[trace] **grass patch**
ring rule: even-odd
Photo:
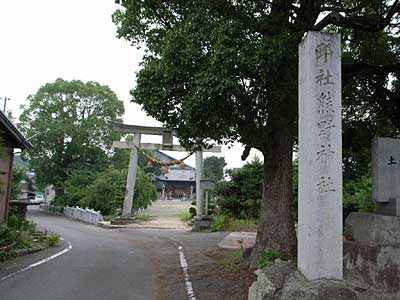
[[[230,219],[230,223],[229,221],[227,228],[227,231],[238,231],[251,232],[255,232],[257,229],[257,224],[256,220],[248,220],[234,219]]]
[[[192,217],[190,213],[188,212],[181,212],[180,214],[179,212],[177,216],[180,218],[181,221],[189,221],[191,218]]]
[[[240,271],[240,261],[244,253],[242,249],[238,250],[230,250],[226,252],[218,259],[217,260],[215,264],[216,268],[221,269],[226,272],[235,273]]]
[[[135,218],[140,221],[147,221],[154,220],[158,218],[157,216],[149,215],[136,215]]]
[[[103,217],[104,221],[110,221],[114,219],[119,216],[119,213],[115,213],[115,214],[108,215],[104,215]]]
[[[275,261],[275,259],[280,258],[282,258],[281,254],[271,249],[267,249],[262,252],[260,257],[256,264],[258,268],[262,269],[267,267]]]
[[[216,217],[216,219],[211,228],[211,231],[215,232],[218,231],[236,231],[251,232],[255,232],[257,229],[257,224],[256,220],[249,220],[235,219],[227,216],[221,215]]]

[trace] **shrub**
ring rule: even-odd
[[[217,216],[214,223],[211,226],[211,230],[212,232],[223,231],[225,227],[225,216],[223,215],[219,215],[221,216]]]
[[[61,214],[63,214],[64,208],[63,206],[49,205],[48,207],[48,211],[52,213]]]
[[[23,219],[11,214],[10,216],[9,214],[7,226],[12,230],[22,231],[26,231],[32,234],[35,230],[36,226],[34,222],[33,224],[33,221],[30,221]]]
[[[208,204],[208,215],[214,215],[218,212],[216,210],[217,208],[216,203],[214,201],[210,201]]]
[[[11,235],[11,230],[5,225],[0,225],[0,247],[3,247],[8,245],[12,243],[13,241],[13,239]]]
[[[47,236],[47,241],[49,246],[54,246],[58,244],[59,242],[59,236],[55,234]]]
[[[11,245],[13,249],[28,248],[32,247],[33,239],[33,234],[35,227],[34,223],[21,219],[15,216],[9,216],[10,226],[0,225],[0,247],[6,247]]]
[[[360,211],[365,212],[373,212],[375,209],[375,203],[372,199],[372,189],[371,176],[369,175],[361,178],[357,180],[350,180],[344,183],[344,193],[343,204],[345,209],[351,210],[351,209]]]
[[[69,200],[68,194],[64,194],[60,195],[56,195],[52,203],[52,205],[56,206],[57,207],[61,207],[68,206]]]
[[[195,207],[191,207],[190,206],[189,211],[191,218],[193,218],[197,215],[197,211]]]

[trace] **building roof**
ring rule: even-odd
[[[11,139],[4,142],[8,143],[11,147],[17,148],[30,150],[34,147],[32,145],[26,138],[16,127],[0,109],[0,120],[1,130],[5,131],[4,132],[4,135],[10,138]]]
[[[165,181],[171,181],[190,182],[194,182],[196,177],[195,170],[193,169],[182,169],[184,170],[178,169],[169,169],[169,173],[156,176],[156,180]]]

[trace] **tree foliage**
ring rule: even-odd
[[[116,213],[117,209],[121,209],[123,204],[125,192],[127,173],[127,169],[107,169],[106,171],[99,173],[93,183],[86,186],[85,189],[80,189],[78,190],[84,193],[78,195],[81,197],[77,204],[83,207],[88,207],[96,210],[100,210],[104,215],[111,215]],[[146,174],[140,169],[138,169],[133,202],[133,209],[146,208],[154,201],[158,198],[156,190],[152,183],[150,175]]]
[[[77,170],[72,173],[68,178],[65,183],[65,188],[67,193],[64,197],[63,202],[57,204],[64,206],[74,206],[83,204],[82,200],[88,195],[88,190],[87,192],[88,187],[94,183],[102,174],[101,172],[85,169]],[[90,208],[95,208],[90,206],[85,202],[86,206]],[[112,198],[108,200],[113,201]]]
[[[345,211],[349,212],[354,211],[370,212],[375,210],[375,203],[372,198],[372,181],[371,166],[369,164],[368,173],[360,178],[344,181],[344,187],[343,204]]]
[[[312,30],[342,33],[343,45],[343,64],[344,146],[351,150],[344,153],[345,171],[350,176],[362,176],[357,172],[365,162],[366,141],[376,132],[399,133],[399,73],[400,53],[398,29],[400,2],[390,0],[374,1],[368,0],[346,1],[287,1],[283,0],[261,1],[256,0],[236,1],[225,0],[217,1],[205,0],[177,1],[142,1],[124,0],[120,9],[114,13],[113,18],[118,27],[118,35],[137,45],[144,42],[146,49],[141,69],[138,74],[136,87],[132,92],[133,100],[142,105],[145,111],[168,127],[176,129],[183,144],[188,147],[213,141],[228,143],[236,139],[246,145],[243,158],[247,157],[251,148],[258,148],[264,155],[264,195],[256,245],[253,259],[267,247],[289,256],[294,256],[297,249],[293,218],[290,212],[292,205],[292,151],[297,138],[297,125],[298,45],[306,32]],[[351,136],[365,125],[365,137],[360,137],[356,148],[352,148]]]
[[[223,170],[226,165],[227,165],[224,157],[211,156],[204,159],[204,173],[205,177],[214,181],[218,181],[223,180],[224,176],[224,172]]]
[[[10,195],[10,199],[13,200],[17,199],[17,195],[21,192],[21,181],[26,178],[26,173],[25,169],[20,166],[14,165],[13,169],[12,178],[12,183]]]
[[[240,219],[255,219],[259,217],[262,198],[263,172],[263,164],[259,159],[255,158],[250,162],[245,164],[242,168],[230,170],[228,172],[231,178],[231,181],[222,181],[217,183],[216,194],[217,192],[217,202],[223,214]]]
[[[101,85],[95,82],[82,82],[77,80],[67,81],[58,78],[55,82],[45,84],[34,94],[28,97],[28,105],[24,107],[20,120],[20,126],[28,137],[35,136],[32,141],[34,145],[33,150],[30,154],[31,164],[35,171],[39,181],[48,184],[53,184],[56,188],[56,192],[64,193],[65,181],[78,169],[94,169],[101,170],[107,167],[109,153],[113,140],[118,137],[112,130],[107,122],[120,120],[124,110],[123,104],[109,87]]]

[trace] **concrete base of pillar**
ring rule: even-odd
[[[125,217],[121,216],[116,218],[112,220],[111,221],[111,225],[125,225],[137,222],[136,218],[134,217]]]
[[[194,219],[194,221],[192,231],[203,231],[211,229],[212,224],[215,222],[215,217],[211,216],[196,216]]]

